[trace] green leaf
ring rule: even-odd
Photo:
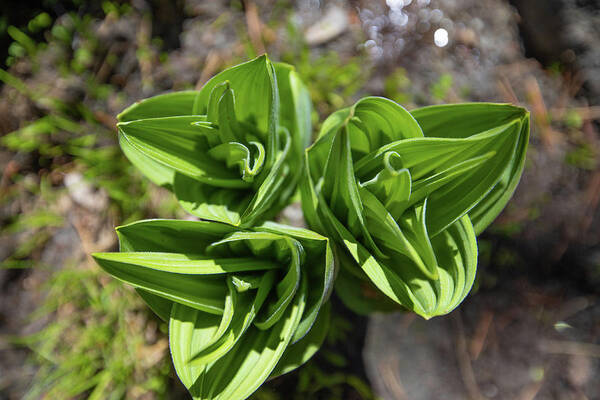
[[[516,122],[505,127],[499,140],[492,144],[490,148],[481,151],[495,151],[495,155],[483,162],[476,168],[469,169],[458,178],[435,191],[429,197],[428,227],[433,237],[443,230],[482,201],[500,180],[512,158],[518,142],[518,135],[520,131],[520,123]]]
[[[356,153],[362,155],[367,154],[375,150],[388,143],[404,139],[422,137],[423,134],[419,125],[415,120],[412,115],[401,106],[393,101],[382,97],[367,97],[358,101],[352,108],[353,119],[350,121],[357,123],[349,125],[352,138],[352,150]]]
[[[252,193],[250,190],[232,190],[228,188],[221,188],[201,183],[182,174],[176,173],[173,185],[174,191],[181,206],[189,213],[203,219],[222,222],[237,226],[241,225],[241,215],[251,201]]]
[[[223,299],[225,295],[223,278],[200,276],[192,276],[181,274],[175,274],[149,268],[120,261],[116,256],[121,253],[96,253],[92,255],[98,264],[107,272],[116,278],[137,288],[143,289],[151,293],[175,302],[213,314],[223,314]]]
[[[427,137],[402,140],[387,144],[357,161],[354,166],[357,176],[365,179],[373,175],[379,170],[386,153],[392,151],[397,153],[401,158],[403,167],[410,169],[413,181],[423,178],[438,170],[446,168],[458,162],[464,161],[471,157],[476,157],[486,153],[486,150],[504,142],[508,133],[509,138],[514,121],[489,130],[467,139],[443,138],[433,138]]]
[[[441,234],[431,240],[440,266],[438,270],[440,277],[439,288],[437,292],[437,305],[431,316],[447,314],[459,305],[465,298],[472,288],[475,279],[477,262],[477,244],[474,229],[469,219],[465,215]]]
[[[119,130],[126,138],[131,145],[146,156],[176,171],[205,183],[223,187],[247,187],[248,183],[241,180],[234,171],[224,169],[222,165],[209,157],[198,157],[198,154],[202,154],[208,151],[208,138],[219,133],[210,123],[199,121],[197,116],[178,116],[176,117],[152,118],[120,123],[118,125]]]
[[[157,250],[163,251],[184,252],[197,251],[198,245],[202,243],[201,237],[213,238],[231,230],[223,225],[210,224],[203,222],[164,220],[152,220],[150,221],[140,221],[117,228],[119,239],[120,251],[127,252]],[[164,321],[168,321],[173,303],[172,301],[144,290],[137,288],[136,290],[153,311]],[[177,241],[178,231],[181,235],[181,241]],[[228,229],[214,229],[224,227]]]
[[[425,275],[434,280],[438,280],[438,264],[434,250],[430,241],[426,223],[427,199],[425,201],[413,207],[407,211],[400,221],[400,225],[402,229],[406,234],[407,240],[410,244],[410,246],[419,255],[422,262],[422,268]]]
[[[525,164],[526,156],[526,152],[529,140],[530,124],[528,112],[522,122],[519,137],[513,157],[500,179],[493,189],[470,210],[469,215],[473,223],[476,234],[483,232],[494,220],[504,208],[512,196],[520,180]]]
[[[197,91],[181,91],[156,96],[137,102],[127,108],[116,117],[121,122],[126,122],[140,119],[190,115],[194,114],[193,109],[194,102],[199,92]]]
[[[222,97],[226,91],[230,90],[230,86],[229,81],[225,81],[220,83],[212,88],[206,107],[206,112],[207,120],[218,124],[219,120],[219,113],[220,101]],[[203,104],[200,103],[200,95],[195,105],[200,111],[203,107]]]
[[[319,311],[328,299],[333,288],[335,272],[334,256],[330,246],[329,239],[314,232],[303,228],[292,227],[271,222],[267,222],[256,228],[256,230],[271,232],[289,236],[295,239],[302,244],[306,258],[304,265],[313,267],[311,268],[302,267],[302,271],[309,277],[310,286],[305,311],[291,342],[295,343],[306,335],[316,321]]]
[[[324,121],[321,127],[317,141],[310,146],[305,152],[307,172],[315,185],[320,181],[329,159],[332,145],[334,140],[337,136],[338,131],[342,129],[352,117],[350,108],[346,108],[335,112]]]
[[[119,237],[120,251],[125,252],[146,252],[154,250],[166,252],[180,253],[188,253],[197,252],[227,233],[232,232],[232,228],[225,225],[199,221],[155,220],[145,220],[136,222],[116,228]],[[147,291],[137,288],[136,290],[153,311],[163,320],[168,321],[173,301]]]
[[[528,137],[529,121],[526,111],[517,107],[493,104],[471,104],[429,107],[409,113],[394,102],[380,98],[364,98],[351,107],[332,114],[323,124],[316,143],[306,150],[304,163],[308,173],[300,185],[305,217],[311,228],[332,238],[343,250],[340,255],[343,264],[340,293],[346,303],[362,310],[388,308],[380,298],[373,296],[354,301],[351,291],[369,290],[368,281],[395,302],[427,318],[449,312],[467,293],[475,269],[474,236],[495,218],[507,202],[519,179],[523,166]],[[384,307],[375,307],[379,301]]]
[[[287,347],[303,313],[307,287],[305,280],[299,292],[280,320],[270,330],[262,330],[252,327],[245,333],[240,341],[223,357],[212,363],[199,366],[189,362],[206,341],[206,335],[202,335],[202,330],[205,328],[200,317],[189,308],[176,312],[176,306],[172,315],[170,325],[170,340],[174,365],[178,375],[190,392],[194,399],[229,400],[242,400],[247,398],[268,378]]]
[[[341,251],[338,257],[341,267],[336,279],[335,288],[335,292],[347,308],[358,314],[363,315],[369,315],[375,312],[387,312],[398,311],[399,304],[386,295],[375,286],[366,274],[356,263],[350,256]]]
[[[168,189],[172,189],[175,172],[175,170],[161,163],[146,155],[129,142],[125,135],[120,132],[118,134],[120,147],[125,155],[134,166],[145,176],[157,185]]]
[[[125,251],[149,251],[183,253],[198,253],[214,242],[221,239],[225,235],[238,230],[228,225],[204,221],[191,221],[160,219],[138,221],[116,228],[119,239],[121,249]]]
[[[320,199],[319,212],[323,220],[334,228],[336,241],[342,244],[355,263],[361,268],[375,286],[395,302],[427,319],[437,315],[448,313],[462,301],[470,289],[475,276],[477,253],[474,231],[468,217],[464,216],[449,229],[430,241],[437,261],[436,279],[423,273],[423,269],[414,264],[414,260],[398,253],[392,258],[380,258],[373,255],[351,234],[329,209],[324,201]],[[452,301],[446,299],[447,293],[453,294]],[[354,296],[360,296],[359,292]]]
[[[232,91],[232,96],[235,100],[234,110],[226,110],[233,104],[226,100],[223,104],[223,110],[219,105],[219,114],[228,113],[227,115],[219,118],[231,117],[231,113],[235,112],[236,118],[255,127],[255,133],[259,135],[260,141],[265,144],[266,152],[266,168],[270,168],[274,164],[279,146],[278,128],[279,106],[279,94],[273,65],[267,57],[263,55],[255,59],[228,69],[220,73],[207,82],[200,92],[198,102],[202,105],[200,109],[203,114],[207,113],[213,88],[228,81]]]
[[[149,292],[142,289],[136,288],[136,291],[157,316],[159,316],[163,321],[168,322],[170,317],[171,310],[174,303],[167,299]]]
[[[302,246],[296,241],[288,238],[284,238],[290,250],[290,263],[287,272],[282,280],[275,286],[275,294],[277,297],[277,301],[269,303],[266,309],[258,317],[254,324],[258,328],[263,330],[271,328],[281,317],[293,298],[300,285],[301,275],[300,267],[303,260],[301,260],[302,252]]]
[[[248,142],[255,149],[252,151],[244,144],[236,142],[228,142],[209,149],[208,154],[215,159],[220,161],[224,161],[229,169],[236,164],[239,168],[242,179],[247,182],[252,182],[262,169],[265,159],[265,151],[263,146],[258,142]]]
[[[226,332],[223,333],[218,340],[205,347],[194,356],[190,362],[195,365],[208,364],[218,359],[231,350],[250,326],[264,303],[273,285],[275,276],[273,271],[262,276],[258,289],[254,297],[252,293],[243,293],[239,295],[231,323]]]
[[[353,260],[365,273],[375,286],[391,299],[397,303],[418,314],[424,316],[426,312],[413,296],[406,282],[403,281],[398,274],[384,264],[378,262],[374,256],[338,221],[326,205],[321,204],[319,208],[319,212],[335,231],[336,241],[342,244]],[[406,265],[410,265],[408,258]],[[361,293],[355,293],[358,297]]]
[[[290,179],[282,188],[281,193],[281,199],[278,206],[282,207],[286,205],[289,198],[294,194],[298,183],[304,173],[304,169],[297,167],[303,163],[304,149],[309,145],[312,135],[312,128],[311,119],[312,105],[309,92],[307,88],[302,81],[292,66],[281,63],[274,63],[275,72],[279,94],[280,103],[279,112],[279,123],[283,129],[290,133],[292,148],[289,155],[289,164],[293,167],[289,169]]]
[[[308,152],[306,150],[303,165],[306,170],[306,172],[300,182],[299,188],[301,197],[301,204],[304,218],[308,226],[315,231],[325,235],[331,237],[327,228],[320,219],[318,215],[319,199],[315,187],[315,182],[312,177],[311,174],[312,169],[309,162]]]
[[[309,333],[299,341],[289,346],[283,354],[276,367],[271,374],[270,378],[274,378],[292,371],[304,364],[317,352],[323,343],[327,334],[329,327],[331,308],[328,302],[318,314],[316,320]]]
[[[494,152],[490,152],[481,156],[472,158],[448,167],[448,168],[416,182],[414,186],[407,205],[412,205],[420,202],[436,191],[438,189],[449,183],[454,179],[458,178],[462,175],[468,173],[470,169],[478,168],[487,160],[494,156]]]
[[[402,167],[409,170],[414,188],[408,205],[414,204],[429,196],[430,200],[428,227],[431,236],[435,236],[463,215],[475,207],[492,191],[506,172],[507,167],[513,158],[521,130],[521,120],[514,120],[507,123],[479,133],[469,138],[419,138],[403,140],[390,143],[367,155],[354,164],[356,176],[362,181],[373,179],[380,172],[385,156],[391,152],[397,153]]]
[[[371,235],[366,226],[365,218],[363,212],[363,208],[356,179],[354,175],[353,169],[350,138],[347,130],[344,126],[332,142],[330,154],[325,169],[322,184],[322,188],[323,196],[329,200],[330,207],[334,214],[346,221],[348,226],[354,235],[362,235],[367,243],[371,250],[380,255],[383,254],[372,239]]]
[[[376,196],[394,219],[398,219],[408,206],[411,198],[412,182],[410,171],[402,166],[402,157],[397,153],[392,151],[385,154],[383,160],[383,168],[371,179],[361,184],[360,186]]]
[[[250,203],[242,216],[243,226],[254,226],[259,219],[268,217],[274,215],[274,211],[278,211],[285,201],[277,196],[281,194],[282,187],[286,182],[286,178],[290,173],[290,166],[285,164],[286,158],[291,148],[291,138],[286,131],[283,150],[278,154],[274,164],[265,178],[261,183]],[[279,199],[278,207],[272,208]]]
[[[418,123],[426,137],[452,138],[467,138],[499,126],[507,124],[516,119],[521,119],[526,117],[527,113],[525,109],[508,104],[489,103],[482,102],[478,103],[468,103],[437,105],[415,109],[410,112]]]
[[[212,346],[221,340],[223,336],[229,329],[233,320],[234,314],[238,304],[238,294],[230,280],[226,281],[228,292],[224,302],[225,303],[223,313],[221,317],[221,321],[217,324],[214,325],[214,331],[210,340],[205,343],[203,350]]]
[[[213,244],[211,250],[226,244],[234,244],[241,241],[248,242],[250,246],[255,245],[262,246],[265,240],[272,241],[281,241],[289,259],[289,266],[282,280],[276,285],[273,298],[277,300],[269,302],[268,306],[257,318],[254,325],[263,330],[271,328],[280,318],[292,300],[299,286],[301,278],[301,274],[300,267],[302,262],[303,250],[299,242],[288,237],[280,235],[264,232],[237,232],[230,235],[226,238]]]
[[[179,378],[186,387],[191,391],[191,387],[203,385],[200,378],[206,369],[206,365],[194,365],[190,363],[194,355],[198,353],[201,349],[205,348],[207,343],[212,339],[215,329],[219,322],[218,317],[181,304],[175,303],[171,313],[169,327],[169,338],[171,355],[176,372]],[[199,398],[191,392],[194,398]]]
[[[272,133],[270,130],[275,128],[277,121],[277,110],[273,114],[273,109],[277,107],[274,100],[277,96],[276,91],[275,79],[272,65],[269,59],[264,55],[255,59],[228,69],[218,74],[208,81],[202,88],[199,95],[198,103],[200,107],[201,114],[207,114],[209,101],[213,89],[227,81],[233,91],[235,99],[235,112],[240,121],[252,123],[260,131],[265,135]],[[267,152],[274,152],[277,146],[267,147]]]
[[[309,92],[307,88],[302,81],[292,66],[282,63],[274,63],[275,72],[281,102],[279,123],[289,131],[294,140],[295,153],[301,158],[305,149],[310,143],[312,131],[311,117],[312,105]]]
[[[227,273],[266,270],[279,268],[278,264],[270,260],[254,258],[212,258],[206,255],[158,252],[120,252],[118,253],[95,253],[95,257],[99,257],[106,261],[113,261],[137,267],[142,267],[162,271],[180,274],[201,275],[223,274]]]
[[[225,81],[225,88],[220,98],[219,98],[217,107],[218,113],[218,117],[217,121],[211,121],[213,122],[217,122],[219,127],[219,134],[222,143],[242,141],[246,140],[243,136],[241,127],[236,116],[234,105],[234,92],[229,86],[229,82]]]
[[[424,206],[422,212],[408,211],[406,217],[401,221],[404,222],[402,229],[381,203],[367,190],[361,188],[361,194],[365,207],[365,213],[367,220],[367,227],[374,238],[383,250],[380,258],[385,259],[390,258],[394,259],[396,255],[385,253],[395,252],[410,258],[424,275],[432,279],[437,279],[435,257],[428,244],[429,240],[424,223]]]
[[[507,104],[479,103],[458,104],[424,107],[411,112],[422,128],[425,136],[432,137],[467,138],[498,126],[503,125],[515,120],[520,121],[520,130],[518,134],[517,144],[510,161],[505,167],[504,173],[498,183],[469,212],[477,234],[481,233],[497,216],[505,206],[512,195],[520,179],[524,166],[527,147],[529,139],[529,114],[525,109]]]

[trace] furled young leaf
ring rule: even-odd
[[[294,193],[303,170],[297,167],[311,134],[310,101],[307,90],[291,66],[283,64],[274,64],[264,55],[253,60],[228,69],[213,77],[201,90],[170,93],[147,99],[133,105],[120,114],[118,127],[121,146],[127,157],[152,181],[173,191],[186,211],[203,219],[222,222],[241,227],[250,227],[274,215],[285,206]]]
[[[322,343],[328,327],[329,310],[324,308],[333,284],[333,258],[328,239],[311,231],[268,222],[247,230],[216,222],[198,221],[149,220],[134,223],[117,228],[121,252],[93,254],[100,266],[115,277],[137,288],[141,296],[161,318],[168,320],[171,352],[177,374],[195,399],[214,399],[243,400],[252,394],[274,371],[278,374],[290,371],[308,360]]]
[[[528,138],[528,115],[525,110],[513,106],[494,104],[471,104],[428,107],[410,113],[388,99],[364,98],[350,108],[336,112],[325,121],[318,139],[306,152],[304,163],[307,169],[301,188],[305,217],[312,228],[331,237],[340,249],[342,263],[349,264],[342,268],[338,293],[348,305],[363,312],[373,309],[389,308],[388,304],[369,294],[369,282],[396,303],[427,318],[449,312],[460,303],[470,289],[475,275],[476,255],[475,234],[481,232],[497,215],[506,204],[519,179],[522,170]]]

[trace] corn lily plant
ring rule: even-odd
[[[252,226],[273,216],[284,207],[296,188],[302,169],[298,167],[301,163],[302,153],[310,140],[311,128],[310,117],[311,105],[307,90],[291,66],[280,63],[272,63],[265,55],[256,59],[226,70],[212,78],[200,91],[183,91],[156,96],[132,105],[118,116],[118,130],[121,147],[132,163],[153,182],[172,190],[181,204],[188,212],[201,218],[244,227]]]
[[[394,303],[427,318],[448,313],[462,301],[471,289],[475,276],[477,260],[476,235],[483,231],[505,206],[520,179],[529,135],[529,116],[524,109],[508,105],[479,103],[427,107],[409,112],[388,99],[368,96],[351,107],[332,114],[324,123],[317,140],[306,152],[305,164],[308,172],[302,186],[303,207],[306,219],[311,227],[333,239],[339,245],[342,270],[336,287],[340,296],[348,306],[359,312],[394,308]]]
[[[117,228],[121,252],[94,254],[94,258],[105,271],[118,279],[135,287],[141,296],[160,317],[169,323],[169,338],[171,353],[176,372],[194,399],[245,399],[267,379],[289,372],[305,362],[317,351],[324,339],[329,323],[329,306],[325,303],[331,291],[334,273],[333,257],[328,239],[310,231],[269,222],[248,230],[225,224],[207,221],[145,220]]]
[[[318,139],[309,149],[311,104],[306,88],[292,68],[263,56],[217,74],[199,91],[186,91],[156,96],[132,105],[118,116],[119,144],[130,161],[152,181],[173,191],[183,208],[201,221],[155,220],[140,221],[117,228],[121,252],[93,254],[97,262],[108,273],[133,287],[159,317],[169,322],[169,341],[175,371],[194,399],[246,400],[266,379],[291,371],[308,360],[322,344],[328,328],[330,310],[327,302],[335,280],[337,293],[348,306],[358,312],[404,308],[428,318],[450,312],[466,297],[474,281],[477,261],[476,237],[502,210],[513,193],[523,169],[529,131],[529,118],[526,110],[508,105],[482,103],[427,107],[409,112],[391,100],[375,97],[364,98],[351,107],[334,113],[323,123]],[[287,204],[299,185],[305,218],[313,231],[267,222]]]

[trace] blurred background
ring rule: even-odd
[[[366,95],[385,95],[410,109],[424,105],[466,101],[511,102],[531,110],[532,134],[525,173],[515,195],[505,211],[480,239],[478,276],[473,292],[456,312],[426,322],[410,314],[376,315],[368,319],[350,314],[334,296],[334,321],[322,351],[303,368],[265,384],[252,399],[600,399],[600,211],[600,0],[300,0],[143,0],[121,1],[50,0],[5,1],[0,6],[0,399],[182,399],[187,394],[172,370],[165,325],[153,316],[133,291],[108,277],[87,256],[90,252],[116,249],[114,226],[144,217],[186,217],[170,193],[149,183],[130,165],[118,148],[114,116],[134,101],[166,91],[199,88],[218,71],[266,52],[275,60],[293,63],[311,91],[315,129],[328,114]],[[283,222],[297,222],[297,205],[279,216]]]

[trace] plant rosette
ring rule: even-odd
[[[155,96],[136,103],[119,114],[118,132],[120,144],[125,155],[142,173],[156,184],[172,190],[185,210],[198,217],[242,227],[253,226],[276,215],[288,202],[295,191],[302,172],[302,152],[309,143],[311,132],[311,103],[307,89],[291,66],[281,63],[273,63],[264,55],[253,60],[225,70],[212,78],[198,91],[182,91]]]
[[[339,249],[340,272],[336,284],[336,291],[347,306],[360,313],[401,308],[411,310],[425,318],[446,314],[459,305],[471,289],[475,278],[477,259],[476,237],[497,217],[512,195],[523,170],[529,134],[529,113],[524,109],[506,104],[472,103],[425,107],[409,112],[393,101],[378,97],[366,97],[349,108],[335,112],[323,123],[318,139],[305,153],[306,174],[301,185],[302,203],[306,220],[312,229],[332,239]]]
[[[93,254],[97,263],[112,276],[134,287],[158,316],[169,323],[169,343],[175,371],[194,399],[243,400],[252,394],[266,379],[289,372],[307,361],[321,346],[329,325],[329,298],[334,276],[334,262],[328,239],[311,231],[268,222],[248,230],[221,223],[206,221],[158,220],[137,221],[117,228],[121,252]]]

